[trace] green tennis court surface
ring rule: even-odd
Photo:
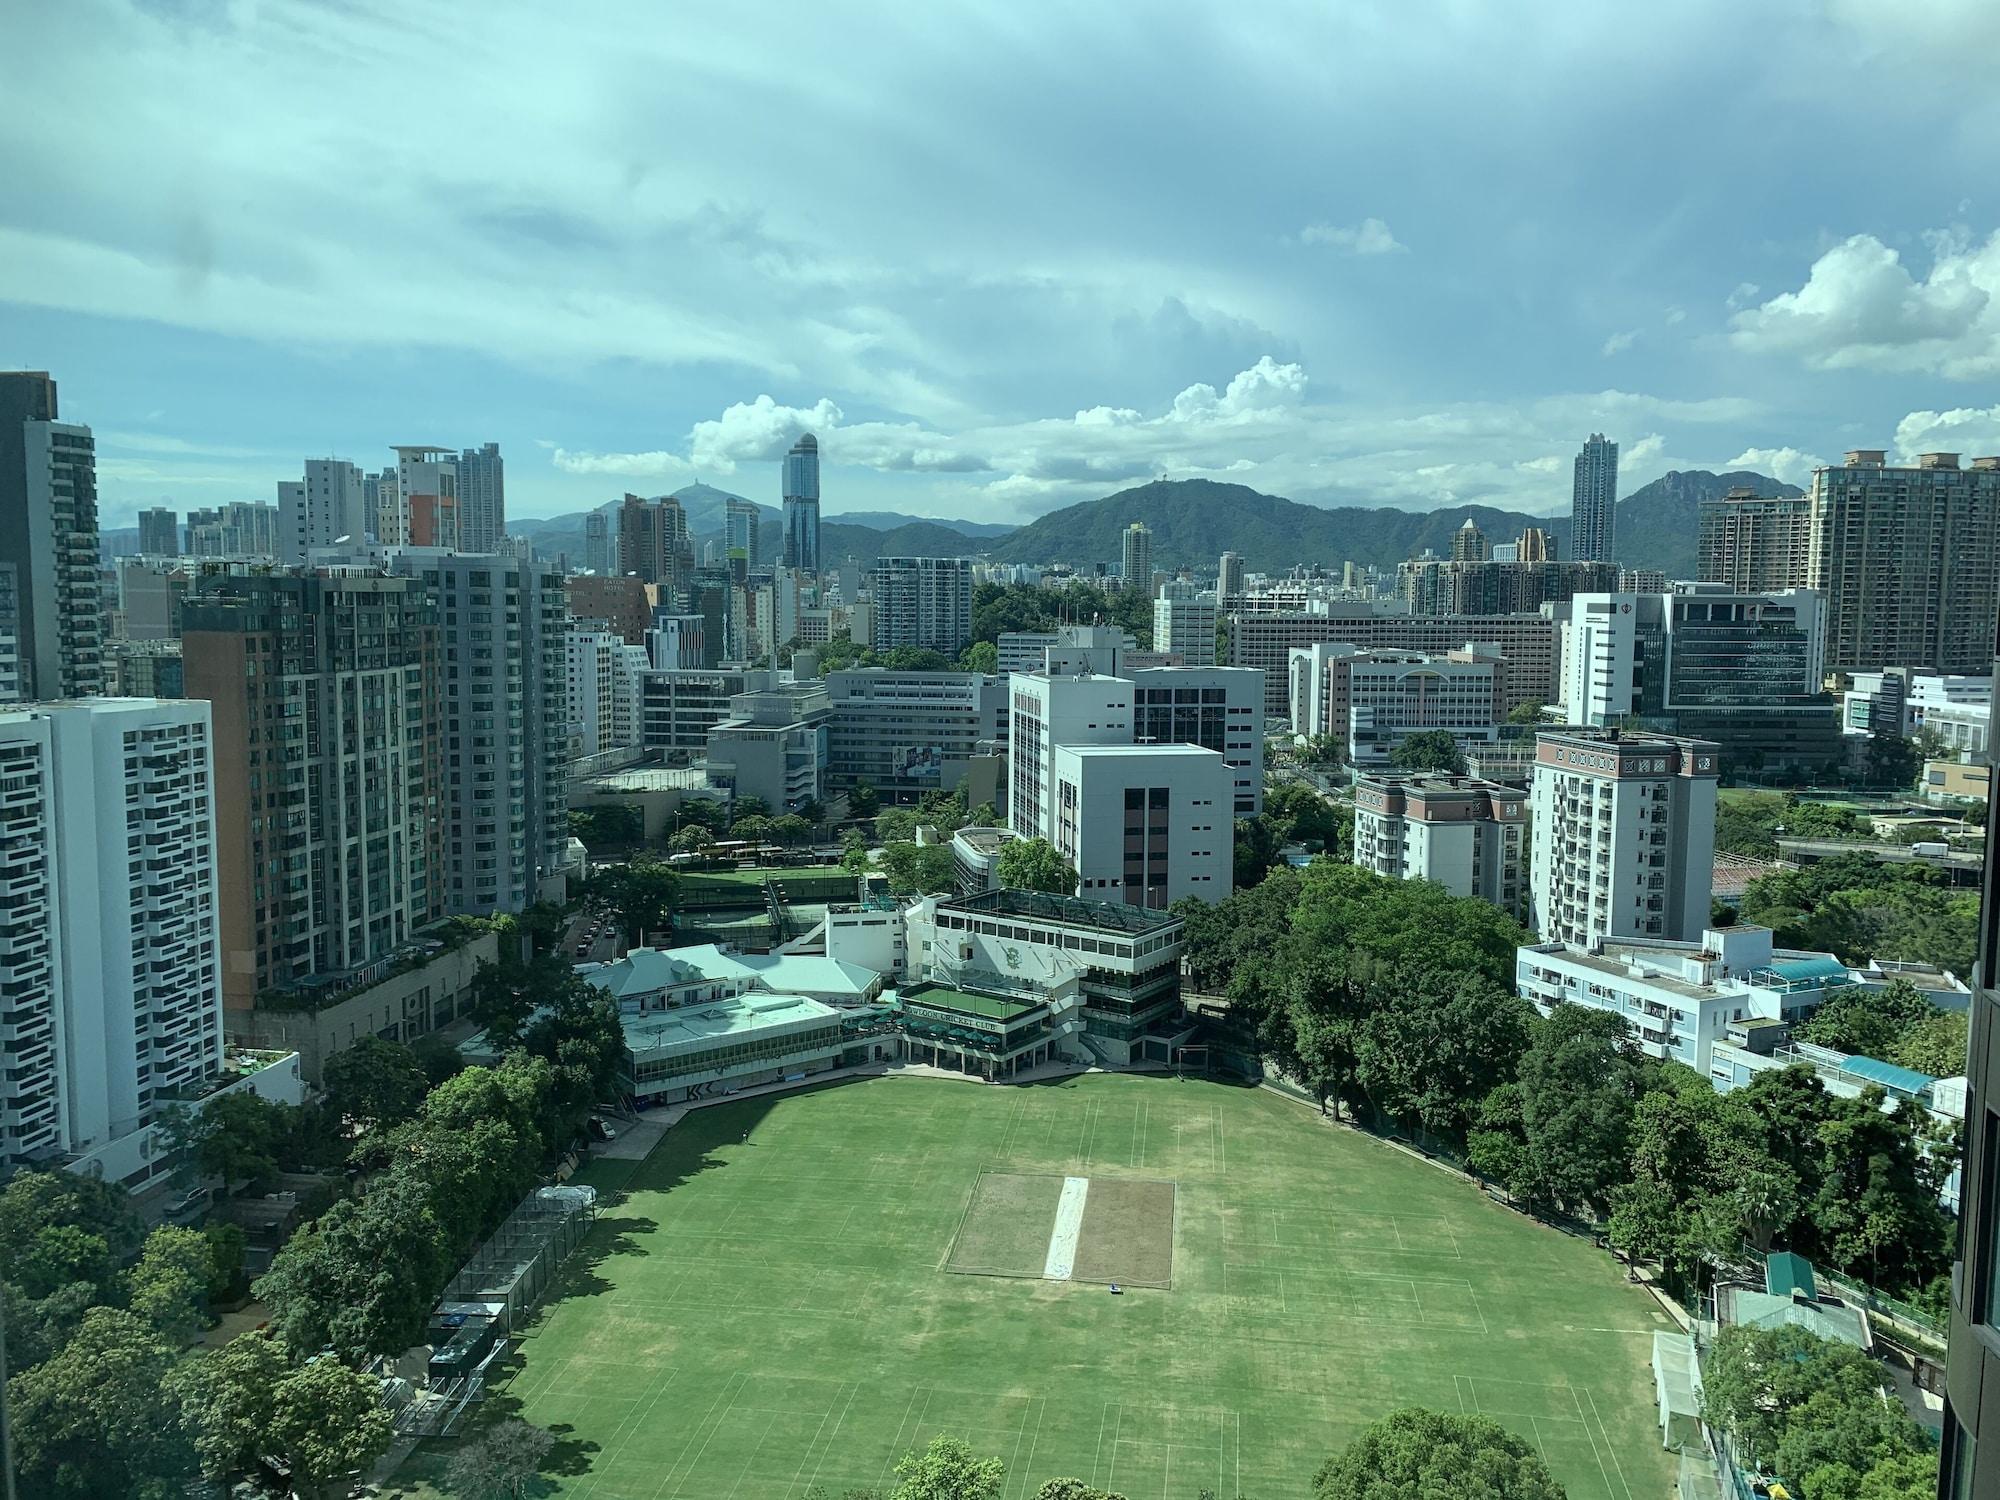
[[[588,1181],[619,1189],[527,1339],[522,1363],[488,1408],[558,1429],[561,1494],[592,1500],[787,1500],[885,1482],[896,1456],[949,1431],[1008,1461],[1008,1500],[1069,1474],[1140,1500],[1193,1500],[1203,1487],[1256,1500],[1299,1500],[1319,1463],[1369,1421],[1402,1404],[1488,1413],[1539,1446],[1574,1500],[1651,1500],[1672,1480],[1652,1422],[1649,1335],[1667,1322],[1604,1254],[1498,1207],[1451,1176],[1267,1093],[1162,1077],[1094,1075],[1051,1085],[1005,1088],[891,1077],[695,1112],[643,1163],[597,1162]],[[1065,1178],[1088,1178],[1074,1281],[1040,1275]],[[1099,1281],[1130,1265],[1172,1284],[1112,1294]],[[436,1449],[415,1459],[412,1475],[442,1467]]]

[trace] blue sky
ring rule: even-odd
[[[2000,43],[2000,6],[1970,0],[1595,4],[1386,3],[917,6],[339,3],[68,0],[13,15],[0,80],[0,365],[56,371],[67,416],[97,430],[105,523],[125,524],[140,506],[268,498],[309,452],[385,464],[391,443],[502,444],[512,515],[552,514],[701,480],[775,503],[778,454],[806,427],[822,439],[825,506],[1019,521],[1160,474],[1225,478],[1315,504],[1567,506],[1569,457],[1593,428],[1624,443],[1624,489],[1674,467],[1754,466],[1794,480],[1849,446],[2000,452],[2000,99],[1985,72]]]

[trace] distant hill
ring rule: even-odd
[[[1425,513],[1370,507],[1327,508],[1305,505],[1234,484],[1194,479],[1157,481],[1050,513],[991,544],[987,555],[996,562],[1115,561],[1122,555],[1122,534],[1130,521],[1143,521],[1152,531],[1155,564],[1162,567],[1213,567],[1223,550],[1239,551],[1252,571],[1282,572],[1299,562],[1330,564],[1347,560],[1388,568],[1428,550],[1449,556],[1451,537],[1468,517],[1494,542],[1512,540],[1527,526],[1543,527],[1566,553],[1570,520],[1468,504]],[[1620,501],[1616,524],[1617,560],[1628,566],[1658,568],[1674,577],[1693,577],[1697,502],[1742,484],[1766,494],[1797,495],[1800,490],[1758,473],[1671,472]]]
[[[862,526],[885,531],[920,522],[945,527],[969,537],[988,538],[1003,536],[1019,528],[1012,524],[972,522],[955,518],[926,517],[887,511],[865,511],[823,515],[823,523],[836,522],[846,525]]]
[[[867,567],[879,556],[925,556],[936,557],[985,556],[994,544],[986,538],[970,536],[951,523],[928,520],[913,520],[886,531],[863,525],[846,524],[846,518],[821,518],[821,550],[823,563],[829,566],[846,563]]]

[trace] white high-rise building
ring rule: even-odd
[[[1145,596],[1151,596],[1153,567],[1152,534],[1143,522],[1133,521],[1123,533],[1121,564],[1123,587],[1128,592],[1137,592]]]
[[[1193,584],[1172,579],[1164,584],[1153,605],[1153,651],[1177,654],[1188,667],[1213,666],[1216,662],[1218,604],[1215,594],[1199,591]]]
[[[330,547],[345,542],[362,543],[371,531],[376,519],[369,513],[365,477],[359,467],[343,459],[306,459],[303,479],[277,483],[280,518],[280,561],[302,565],[314,548]]]
[[[645,648],[628,645],[615,631],[595,628],[601,621],[573,625],[566,635],[566,696],[570,733],[578,756],[586,757],[639,746],[641,737],[641,699],[643,675],[651,664]]]
[[[43,371],[0,372],[0,563],[11,563],[15,571],[15,624],[23,696],[48,699],[84,697],[102,691],[104,630],[93,436],[89,427],[58,421],[56,382]]]
[[[1537,734],[1537,762],[1533,789],[1532,924],[1546,940],[1588,946],[1605,938],[1693,939],[1710,923],[1719,754],[1714,742],[1666,736],[1621,734],[1616,728],[1547,730]]]
[[[1082,895],[1134,905],[1162,907],[1189,894],[1219,902],[1232,888],[1235,775],[1221,752],[1186,743],[1134,743],[1139,718],[1134,679],[1058,669],[1052,649],[1050,670],[1010,677],[1009,825],[1024,837],[1045,837],[1077,867]],[[1148,677],[1174,675],[1167,668]]]
[[[0,711],[0,930],[0,962],[7,978],[7,1066],[0,1070],[0,1163],[54,1161],[135,1187],[172,1168],[170,1153],[153,1150],[152,1127],[169,1104],[197,1097],[222,1069],[223,1037],[209,705],[205,702],[98,698]]]

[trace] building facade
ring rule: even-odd
[[[1555,702],[1559,659],[1555,622],[1540,615],[1457,616],[1421,617],[1379,613],[1369,604],[1326,605],[1326,613],[1237,613],[1230,616],[1230,664],[1264,671],[1265,714],[1271,717],[1288,718],[1291,706],[1293,649],[1318,644],[1344,644],[1361,650],[1388,649],[1440,655],[1472,644],[1497,646],[1506,664],[1502,714],[1522,704]]]
[[[504,462],[497,443],[487,442],[478,448],[462,450],[457,459],[458,544],[463,551],[483,553],[499,551],[506,529]]]
[[[1609,562],[1577,561],[1508,562],[1481,559],[1412,561],[1399,567],[1399,592],[1417,616],[1534,614],[1545,604],[1567,600],[1577,593],[1616,590],[1621,570]]]
[[[26,699],[69,699],[101,693],[105,624],[101,595],[94,443],[89,427],[58,421],[57,383],[45,372],[0,372],[0,562],[13,566],[21,692]]]
[[[873,606],[871,645],[879,652],[902,648],[931,650],[955,659],[972,639],[972,564],[967,558],[881,557],[876,560],[871,575]]]
[[[864,783],[888,798],[911,797],[949,785],[953,765],[1006,740],[1008,680],[1000,676],[954,672],[903,672],[875,668],[832,671],[824,678],[830,709],[826,774],[828,788],[843,791]]]
[[[1133,521],[1123,532],[1121,554],[1121,577],[1124,590],[1150,596],[1152,591],[1153,561],[1152,535],[1149,528],[1141,522]]]
[[[185,554],[191,557],[256,559],[277,558],[281,545],[281,530],[278,506],[249,502],[230,502],[219,507],[189,510],[186,521],[187,535]]]
[[[1404,738],[1419,733],[1444,730],[1461,742],[1491,743],[1497,736],[1506,694],[1506,663],[1494,650],[1477,648],[1436,654],[1389,650],[1360,650],[1341,644],[1325,644],[1294,651],[1291,672],[1294,688],[1291,720],[1295,733],[1330,736],[1339,741],[1348,760],[1357,766],[1384,764]]]
[[[1719,752],[1714,742],[1650,735],[1625,735],[1615,728],[1543,731],[1537,735],[1537,758],[1531,803],[1534,825],[1530,891],[1533,926],[1548,940],[1586,947],[1604,938],[1693,939],[1709,924]]]
[[[1230,771],[1234,817],[1256,817],[1263,811],[1263,760],[1265,729],[1262,707],[1263,681],[1258,673],[1242,668],[1187,666],[1127,669],[1133,688],[1133,735],[1135,742],[1192,744],[1221,754]]]
[[[180,531],[178,513],[168,508],[151,508],[138,512],[139,550],[142,555],[175,557],[180,551]]]
[[[1761,593],[1804,587],[1809,577],[1812,500],[1806,495],[1786,497],[1763,496],[1748,487],[1735,487],[1719,498],[1701,500],[1698,505],[1697,578],[1742,593]]]
[[[1983,671],[2000,608],[2000,457],[1979,457],[1963,469],[1956,454],[1924,453],[1915,467],[1889,467],[1881,450],[1853,450],[1842,465],[1816,470],[1810,496],[1812,511],[1807,583],[1827,598],[1827,665],[1834,670],[1853,671],[1905,665],[1947,673]]]
[[[753,798],[763,802],[774,816],[796,811],[823,798],[830,710],[826,686],[816,681],[800,683],[767,681],[730,698],[728,716],[709,730],[704,748],[708,782],[734,799]]]
[[[783,459],[781,487],[783,540],[780,560],[783,566],[816,575],[823,566],[820,551],[820,465],[817,438],[809,432],[796,441]]]
[[[1457,896],[1479,898],[1522,920],[1527,916],[1528,838],[1528,794],[1521,788],[1470,778],[1433,774],[1400,776],[1371,773],[1357,777],[1354,786],[1353,864],[1391,878],[1432,880]]]
[[[212,712],[225,1003],[233,1013],[247,1012],[266,991],[295,991],[316,978],[344,974],[377,960],[439,914],[437,806],[441,769],[438,632],[432,604],[413,580],[359,572],[214,576],[184,606],[183,689]]]
[[[61,1164],[136,1187],[172,1168],[171,1153],[149,1149],[153,1128],[172,1105],[198,1098],[222,1073],[223,1045],[215,829],[208,704],[101,698],[0,713],[0,857],[9,899],[0,904],[0,948],[8,977],[8,1067],[0,1072],[0,1161],[8,1165]]]
[[[1188,667],[1214,666],[1217,659],[1218,602],[1215,594],[1199,591],[1193,584],[1175,580],[1164,584],[1153,605],[1153,650],[1178,656]]]
[[[306,459],[302,480],[280,481],[277,485],[280,535],[279,560],[293,564],[306,564],[315,549],[334,547],[344,542],[363,543],[374,530],[374,517],[370,514],[365,478],[359,467],[343,459]]]
[[[1057,743],[1050,757],[1053,796],[1042,834],[1079,872],[1077,895],[1160,910],[1187,896],[1218,904],[1233,890],[1233,784],[1229,769],[1217,752],[1186,744],[1072,745]]]
[[[1574,461],[1571,545],[1571,557],[1581,561],[1611,561],[1615,556],[1615,518],[1619,447],[1599,433],[1592,433]]]

